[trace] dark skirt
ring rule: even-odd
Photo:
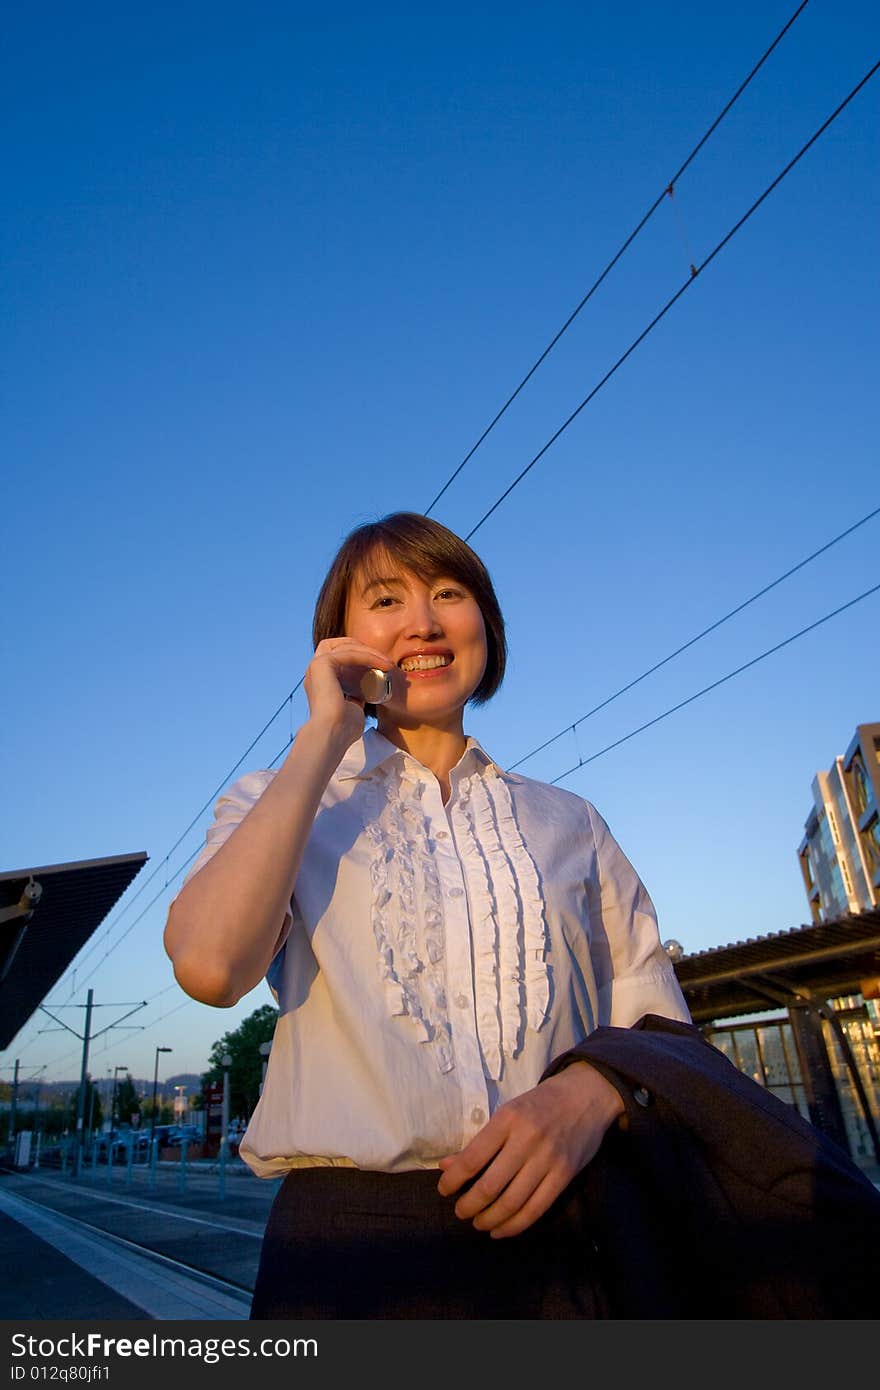
[[[386,1174],[347,1168],[317,1167],[291,1170],[275,1198],[266,1226],[250,1319],[590,1319],[608,1316],[597,1278],[594,1240],[584,1225],[575,1181],[546,1214],[529,1229],[516,1236],[495,1240],[454,1215],[454,1199],[438,1194],[439,1170]]]

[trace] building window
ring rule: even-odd
[[[861,816],[874,801],[873,790],[868,779],[860,754],[854,756],[851,766],[852,783],[857,816]]]
[[[816,880],[809,846],[804,849],[801,856],[801,860],[808,889],[808,893],[812,893],[815,889],[816,885]]]
[[[880,819],[876,814],[861,836],[862,842],[874,874],[880,867]]]

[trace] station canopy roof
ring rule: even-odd
[[[67,969],[94,931],[98,928],[132,882],[149,856],[143,851],[119,856],[10,871],[0,873],[0,1050],[7,1048]]]
[[[700,1024],[760,1012],[797,1002],[798,997],[816,1002],[860,992],[866,998],[880,997],[880,909],[872,909],[856,914],[848,914],[824,923],[807,925],[681,956],[673,965],[695,1023]]]

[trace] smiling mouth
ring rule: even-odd
[[[448,666],[452,663],[453,657],[446,655],[435,654],[437,655],[422,655],[403,658],[399,663],[400,669],[407,673],[432,670]]]

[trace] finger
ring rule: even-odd
[[[352,638],[340,637],[322,640],[315,649],[315,656],[328,657],[378,666],[385,670],[393,669],[394,663],[386,653],[368,646]]]
[[[548,1174],[542,1182],[538,1185],[516,1213],[489,1229],[490,1239],[503,1239],[517,1235],[535,1224],[550,1208],[567,1185],[558,1174]]]
[[[546,1169],[534,1161],[530,1163],[524,1150],[515,1150],[509,1143],[495,1160],[458,1199],[455,1205],[455,1215],[463,1220],[475,1220],[495,1211],[496,1217],[489,1224],[496,1224],[514,1214],[541,1179]]]
[[[438,1186],[441,1195],[450,1196],[460,1189],[462,1185],[474,1179],[492,1160],[504,1144],[506,1136],[494,1117],[460,1153],[440,1162],[446,1165]]]

